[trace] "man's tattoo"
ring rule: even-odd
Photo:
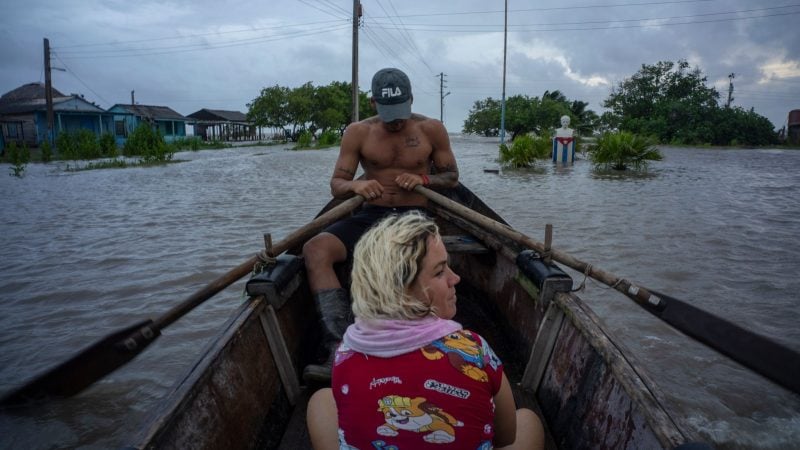
[[[342,167],[338,167],[337,166],[336,171],[340,171],[345,173],[351,176],[355,176],[355,172]]]
[[[458,172],[457,167],[456,165],[445,165],[443,166],[435,166],[435,169],[437,173],[453,172],[456,173]]]
[[[405,142],[406,147],[417,147],[420,145],[420,141],[418,137],[416,136],[407,136]]]

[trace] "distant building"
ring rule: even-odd
[[[37,147],[47,139],[47,108],[44,83],[28,83],[4,94],[0,98],[0,149],[12,142],[30,147]],[[112,116],[98,106],[77,94],[65,95],[54,88],[52,88],[54,121],[53,126],[53,138],[62,132],[70,132],[82,129],[91,131],[99,136],[107,132],[113,132]]]
[[[256,126],[250,121],[244,113],[236,111],[202,109],[194,113],[188,115],[189,118],[195,119],[194,126],[194,134],[206,141],[248,141],[261,139]]]
[[[787,120],[787,124],[786,137],[787,141],[793,143],[800,143],[800,109],[796,109],[789,112]]]
[[[116,104],[107,111],[112,114],[113,118],[115,136],[118,143],[123,143],[134,129],[142,123],[146,123],[160,131],[165,140],[169,142],[186,137],[186,125],[189,119],[168,107],[136,104]]]

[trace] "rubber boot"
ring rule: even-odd
[[[339,288],[321,291],[313,296],[320,316],[320,321],[322,328],[322,345],[330,351],[327,360],[321,364],[311,364],[305,367],[302,378],[307,382],[330,383],[332,366],[336,350],[343,337],[346,328],[353,322],[350,301],[348,293],[345,289]]]

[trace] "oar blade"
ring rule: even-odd
[[[106,375],[131,360],[160,335],[159,329],[154,329],[152,320],[147,320],[107,336],[55,367],[40,375],[6,395],[0,401],[0,406],[5,407],[20,405],[50,397],[68,397],[76,394]]]
[[[665,305],[660,308],[643,305],[649,311],[682,332],[770,379],[795,393],[800,394],[800,353],[775,341],[726,320],[678,299],[650,290],[664,301]]]

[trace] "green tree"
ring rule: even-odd
[[[301,86],[290,91],[287,97],[286,111],[288,124],[292,125],[292,135],[294,135],[298,129],[304,130],[308,128],[311,123],[315,107],[315,102],[314,98],[315,88],[311,82],[307,82]]]
[[[289,88],[276,85],[271,87],[262,89],[260,95],[251,102],[247,104],[248,110],[247,116],[249,120],[253,121],[256,126],[282,128],[289,122],[287,111]]]
[[[709,117],[717,107],[718,92],[712,87],[705,86],[707,79],[698,68],[692,69],[687,61],[680,60],[676,63],[669,61],[661,61],[653,65],[643,64],[640,70],[631,77],[620,82],[604,102],[604,106],[609,109],[616,118],[619,128],[636,134],[656,136],[661,142],[694,143],[710,142],[714,136],[710,131]]]
[[[541,135],[549,132],[558,126],[561,116],[568,115],[572,120],[573,128],[584,134],[590,134],[599,123],[599,119],[596,113],[587,109],[588,103],[580,101],[570,101],[559,91],[545,91],[542,98],[523,95],[516,95],[509,97],[506,101],[506,109],[505,128],[511,135],[512,140],[521,135],[531,132]],[[490,98],[475,102],[466,119],[463,128],[464,132],[489,136],[499,134],[501,102]]]
[[[315,127],[323,132],[333,129],[337,130],[341,133],[349,122],[352,115],[351,110],[352,106],[351,91],[349,83],[335,81],[326,86],[317,87],[314,92],[314,100],[315,106],[312,112],[311,120]]]
[[[488,99],[475,101],[462,128],[465,133],[476,134],[480,134],[486,136],[497,136],[499,133],[499,129],[501,117],[501,101],[489,97]]]

